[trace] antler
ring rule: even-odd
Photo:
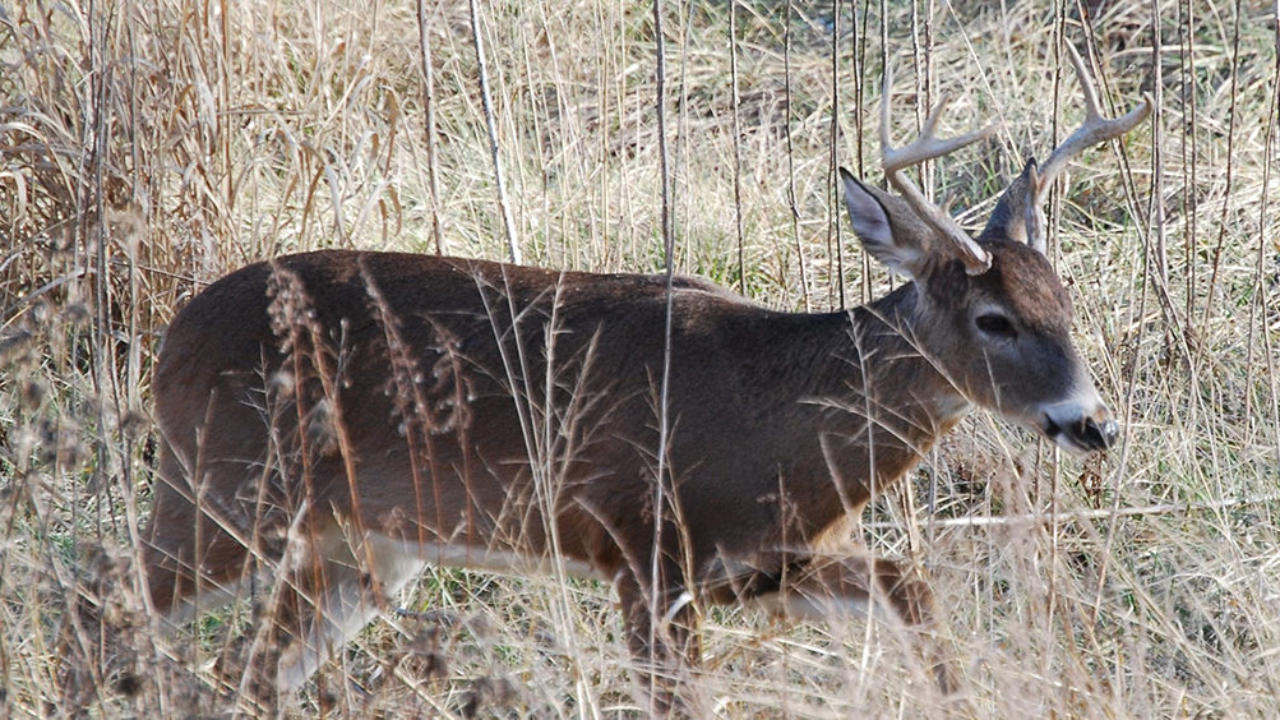
[[[1077,157],[1087,148],[1124,135],[1145,119],[1151,112],[1154,103],[1149,95],[1145,95],[1142,104],[1120,118],[1107,120],[1100,114],[1097,92],[1078,53],[1069,42],[1066,47],[1084,94],[1086,116],[1082,125],[1054,150],[1044,164],[1037,171],[1037,191],[1043,191],[1062,171],[1071,160]]]
[[[1099,112],[1097,94],[1081,59],[1074,47],[1068,44],[1067,49],[1082,88],[1085,102],[1086,117],[1082,125],[1054,150],[1044,165],[1037,167],[1035,160],[1029,160],[1022,174],[1006,188],[978,240],[985,241],[994,237],[1002,237],[1025,242],[1042,253],[1047,252],[1044,229],[1046,222],[1042,206],[1043,194],[1056,177],[1061,174],[1069,162],[1089,147],[1123,135],[1145,119],[1150,114],[1153,104],[1148,95],[1142,104],[1121,118],[1107,120]]]
[[[918,139],[901,148],[894,148],[891,143],[890,130],[890,103],[892,80],[892,67],[886,64],[881,107],[880,137],[882,148],[882,164],[885,175],[919,217],[937,232],[948,238],[957,248],[968,274],[977,275],[989,270],[991,262],[990,254],[977,243],[941,208],[928,201],[920,190],[902,171],[906,168],[950,153],[991,135],[996,130],[993,124],[965,135],[948,139],[938,138],[935,134],[937,123],[950,97],[944,95],[929,114]]]

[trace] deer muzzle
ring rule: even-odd
[[[1115,444],[1119,437],[1119,427],[1107,408],[1099,403],[1092,412],[1082,412],[1083,408],[1074,404],[1064,404],[1052,406],[1044,413],[1040,428],[1044,435],[1063,448],[1076,453],[1083,453],[1106,450]]]

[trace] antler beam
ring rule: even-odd
[[[955,245],[969,275],[982,274],[990,268],[991,260],[989,253],[978,244],[941,208],[927,200],[922,192],[902,171],[906,168],[946,155],[989,136],[995,131],[995,125],[991,124],[979,130],[957,137],[944,139],[936,136],[937,124],[949,99],[945,94],[927,117],[920,135],[916,140],[901,148],[893,147],[890,132],[890,104],[892,81],[892,67],[886,64],[881,107],[880,137],[882,149],[882,166],[886,177],[920,218]]]
[[[1153,102],[1149,95],[1145,95],[1142,104],[1120,118],[1106,119],[1101,115],[1096,88],[1084,66],[1082,59],[1072,45],[1066,44],[1069,56],[1083,90],[1086,115],[1084,123],[1053,151],[1047,160],[1038,170],[1038,185],[1042,191],[1063,171],[1068,163],[1090,147],[1124,135],[1140,123],[1151,113]]]

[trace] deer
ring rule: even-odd
[[[176,314],[162,342],[152,384],[161,455],[141,555],[149,606],[174,628],[268,581],[271,614],[258,630],[253,673],[227,679],[279,695],[296,690],[428,565],[590,577],[613,583],[636,666],[653,669],[698,662],[697,614],[704,605],[737,603],[803,619],[869,613],[909,626],[928,627],[938,614],[928,584],[916,569],[859,548],[858,518],[873,496],[901,481],[939,439],[975,408],[984,408],[1072,453],[1104,452],[1121,434],[1071,339],[1072,300],[1046,257],[1044,199],[1055,178],[1087,148],[1124,136],[1151,113],[1150,97],[1119,119],[1103,118],[1089,74],[1073,49],[1070,56],[1084,93],[1085,121],[1039,166],[1033,158],[1003,192],[980,235],[972,237],[908,177],[907,170],[993,135],[993,125],[953,139],[936,136],[946,97],[929,114],[917,139],[899,148],[890,139],[891,71],[885,68],[879,128],[884,176],[896,193],[870,186],[841,167],[839,176],[852,229],[866,252],[906,280],[886,295],[857,308],[811,314],[772,310],[698,277],[559,271],[462,258],[332,249],[286,256],[246,266],[209,285]]]

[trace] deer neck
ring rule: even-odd
[[[930,337],[940,331],[925,323],[917,286],[909,282],[884,297],[844,313],[843,332],[828,334],[828,361],[821,366],[825,369],[815,377],[814,402],[825,404],[824,423],[832,472],[843,476],[847,485],[873,483],[880,489],[896,481],[920,461],[936,441],[972,409],[971,403],[940,370],[940,350],[931,347]],[[856,496],[860,488],[850,487],[850,494]],[[869,495],[872,487],[862,487]]]

